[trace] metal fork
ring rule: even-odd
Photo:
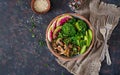
[[[105,51],[103,50],[104,51],[103,54],[106,53],[105,54],[106,58],[108,66],[109,65],[111,65],[111,61],[109,53],[108,48],[107,42],[110,30],[112,29],[112,25],[114,21],[114,17],[112,16],[108,16],[106,23],[106,26],[104,28],[100,28],[100,32],[103,34],[105,41],[105,46],[104,47]],[[104,59],[104,55],[102,57],[102,59]],[[105,34],[105,32],[106,32],[106,33]]]

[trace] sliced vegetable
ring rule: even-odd
[[[86,46],[85,44],[81,49],[80,54],[86,53],[85,52],[87,47]]]
[[[53,34],[51,26],[48,31],[48,35],[46,36],[48,36],[48,40],[51,42],[53,38],[52,34],[53,36]]]
[[[92,39],[92,30],[88,29],[87,34],[88,32],[88,48],[90,46]]]
[[[65,15],[61,16],[60,18],[58,18],[57,22],[57,26],[58,26],[62,25],[70,19],[73,17],[69,15]]]
[[[54,30],[53,35],[53,39],[55,39],[57,37],[58,33],[59,31],[60,33],[60,31],[62,27],[63,26],[59,26]]]
[[[89,42],[87,34],[85,37],[84,35],[84,39],[86,42],[86,46],[89,47]]]
[[[92,39],[92,30],[88,29],[88,34],[90,39]]]
[[[51,28],[52,26],[52,31],[54,31],[56,27],[56,24],[57,20],[56,20],[52,23]]]

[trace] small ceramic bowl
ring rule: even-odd
[[[38,14],[42,14],[47,13],[50,9],[51,3],[50,5],[50,0],[46,0],[48,4],[47,9],[43,10],[45,11],[40,12],[35,9],[35,5],[34,5],[36,0],[32,0],[31,3],[31,7],[32,11],[33,11]],[[43,5],[43,7],[44,7],[44,6]]]
[[[63,14],[56,17],[50,22],[47,28],[46,33],[46,41],[48,48],[52,54],[58,58],[59,59],[61,59],[65,61],[75,60],[80,59],[82,60],[87,54],[88,56],[88,54],[91,50],[94,43],[94,31],[92,26],[88,20],[84,17],[78,14],[72,13],[65,13],[67,14]],[[70,57],[64,57],[55,52],[54,51],[50,41],[49,42],[48,38],[47,34],[48,36],[48,31],[53,22],[60,17],[64,15],[70,15],[77,18],[84,20],[87,24],[88,26],[92,31],[92,35],[93,37],[90,45],[87,49],[85,53],[77,55],[78,56]]]

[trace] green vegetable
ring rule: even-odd
[[[67,38],[62,41],[67,45],[71,42],[71,38]]]
[[[87,32],[86,30],[87,36],[87,47],[89,47],[91,43],[92,39],[92,32],[89,28]]]
[[[77,19],[73,18],[69,20],[68,23],[72,24],[73,26],[76,22],[76,20]]]
[[[86,46],[89,47],[89,42],[87,34],[85,37],[84,35],[84,39],[86,42]]]
[[[76,29],[80,32],[85,32],[87,30],[87,26],[85,22],[82,20],[78,20],[75,25]]]
[[[85,45],[86,45],[86,40],[81,40],[79,46],[82,47]]]
[[[73,37],[71,37],[71,42],[76,45],[82,47],[84,45],[86,45],[86,40],[82,39],[82,37],[78,35],[77,35]]]
[[[63,35],[60,31],[58,34],[58,38],[63,38]]]
[[[83,54],[86,50],[87,46],[86,48],[86,45],[84,45],[81,50],[80,53],[81,54]]]
[[[92,30],[88,29],[89,38],[92,39]]]
[[[71,54],[70,55],[70,56],[74,56],[78,54],[79,54],[78,51],[79,50],[75,47],[73,47],[72,50]]]
[[[65,37],[66,36],[72,36],[76,34],[76,32],[75,28],[72,24],[68,23],[65,23],[62,27],[62,31]]]
[[[77,51],[77,48],[74,47],[73,50],[76,51]]]

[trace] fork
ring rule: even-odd
[[[109,51],[108,50],[107,40],[108,40],[109,32],[110,32],[110,30],[112,29],[112,25],[114,21],[114,17],[113,16],[109,16],[107,17],[106,26],[104,28],[100,28],[100,32],[103,33],[104,39],[105,40],[105,46],[104,46],[105,51],[104,52],[103,54],[105,53],[106,59],[107,60],[107,63],[108,65],[111,65],[111,59],[110,59]],[[103,59],[104,57],[102,59]],[[103,32],[104,31],[104,32]],[[105,32],[106,32],[106,33]],[[106,37],[105,37],[106,36]]]

